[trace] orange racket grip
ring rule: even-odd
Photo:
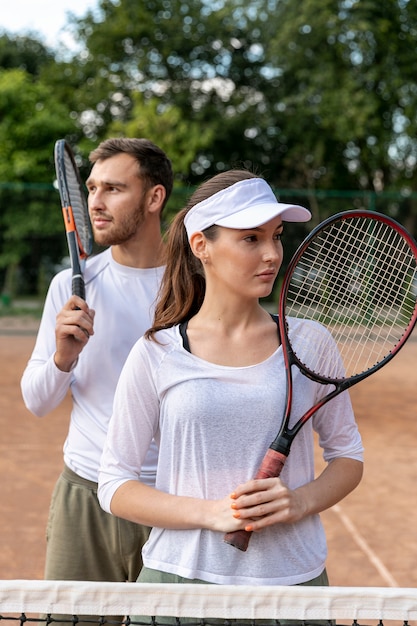
[[[269,448],[254,479],[261,479],[279,476],[285,463],[287,456],[270,448]],[[246,551],[247,550],[252,532],[244,530],[239,530],[224,534],[224,542],[242,551]]]

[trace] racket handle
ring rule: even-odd
[[[261,479],[279,476],[285,463],[287,456],[270,448],[269,448],[254,479]],[[246,551],[247,550],[252,532],[244,530],[239,530],[224,534],[224,542],[242,551]]]
[[[81,297],[84,301],[85,299],[85,285],[83,277],[79,274],[72,276],[72,294]]]

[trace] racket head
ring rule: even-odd
[[[92,229],[88,211],[88,207],[83,184],[71,147],[63,138],[55,142],[54,155],[55,167],[62,208],[64,212],[64,220],[66,229],[75,227],[77,246],[78,244],[79,259],[84,260],[91,255],[93,247],[93,240]],[[65,219],[65,213],[70,213],[70,219]]]
[[[403,346],[413,330],[417,320],[417,244],[405,228],[390,217],[371,211],[354,210],[336,214],[318,225],[301,244],[291,260],[285,274],[279,300],[279,317],[280,331],[292,359],[307,376],[324,383],[340,384],[345,379],[354,384],[385,365]],[[290,331],[295,319],[310,320],[303,331]],[[312,344],[311,333],[314,337],[314,349],[305,349],[308,341]],[[328,353],[331,345],[337,348],[334,358]]]

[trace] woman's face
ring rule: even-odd
[[[281,217],[277,217],[265,224],[256,228],[242,230],[218,227],[218,236],[212,241],[207,240],[205,269],[207,285],[222,290],[251,298],[259,298],[268,296],[271,292],[283,260],[283,249],[281,239],[283,228]]]

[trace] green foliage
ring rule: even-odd
[[[53,182],[53,172],[51,168],[54,142],[56,138],[69,132],[74,127],[64,103],[58,101],[50,87],[35,80],[22,69],[0,70],[0,181],[37,182]]]
[[[417,152],[416,132],[416,80],[412,67],[415,62],[417,26],[417,6],[413,2],[390,0],[382,3],[375,0],[348,0],[336,3],[332,0],[322,0],[319,11],[315,0],[306,0],[300,5],[289,0],[280,0],[274,6],[279,30],[271,35],[267,58],[279,71],[282,90],[278,107],[287,147],[285,164],[288,172],[302,162],[300,184],[311,186],[382,189],[393,185],[409,185],[415,176]]]
[[[8,269],[5,275],[7,290],[13,294],[19,289],[17,268],[20,263],[26,264],[30,273],[33,269],[30,265],[34,263],[36,269],[44,256],[49,257],[47,237],[62,230],[62,216],[59,210],[59,198],[52,185],[54,179],[53,158],[54,143],[58,137],[63,136],[74,128],[64,103],[58,101],[53,92],[48,86],[37,81],[23,69],[0,70],[0,256],[0,268]],[[45,238],[45,249],[36,249],[40,254],[39,258],[33,258],[34,243],[40,235]],[[36,181],[29,194],[23,183],[32,183]],[[36,284],[36,276],[31,284]]]
[[[6,34],[0,35],[0,68],[7,69],[22,69],[34,76],[38,76],[43,66],[50,65],[54,60],[54,54],[44,46],[38,39],[28,36],[23,36],[11,37]]]
[[[157,98],[153,97],[146,100],[142,94],[136,92],[132,97],[132,108],[131,119],[124,123],[118,120],[109,125],[108,136],[121,135],[133,137],[137,136],[150,138],[168,154],[175,165],[178,179],[190,170],[192,164],[197,155],[207,149],[213,142],[214,129],[208,126],[202,129],[199,124],[194,121],[185,119],[180,108],[174,105],[161,105]]]
[[[195,0],[185,3],[178,0],[155,0],[138,4],[135,0],[122,0],[117,3],[107,0],[101,0],[99,15],[90,14],[79,22],[78,34],[87,51],[78,67],[79,72],[85,77],[78,93],[84,103],[88,102],[88,93],[95,93],[96,101],[89,109],[89,115],[79,119],[84,134],[93,139],[103,138],[114,123],[127,134],[126,125],[136,120],[138,108],[137,99],[139,93],[142,97],[141,104],[157,102],[157,112],[166,116],[167,109],[172,117],[174,109],[181,116],[181,125],[188,125],[193,148],[194,136],[200,135],[192,161],[187,157],[175,165],[180,178],[196,182],[203,176],[231,167],[237,161],[251,163],[264,156],[263,146],[250,141],[250,131],[244,136],[247,125],[253,126],[253,120],[259,116],[262,105],[261,91],[268,81],[263,74],[262,33],[254,5],[248,8],[242,0],[211,3]],[[152,115],[155,106],[151,104],[147,111]],[[224,140],[229,144],[224,151]],[[210,144],[205,143],[210,134]]]

